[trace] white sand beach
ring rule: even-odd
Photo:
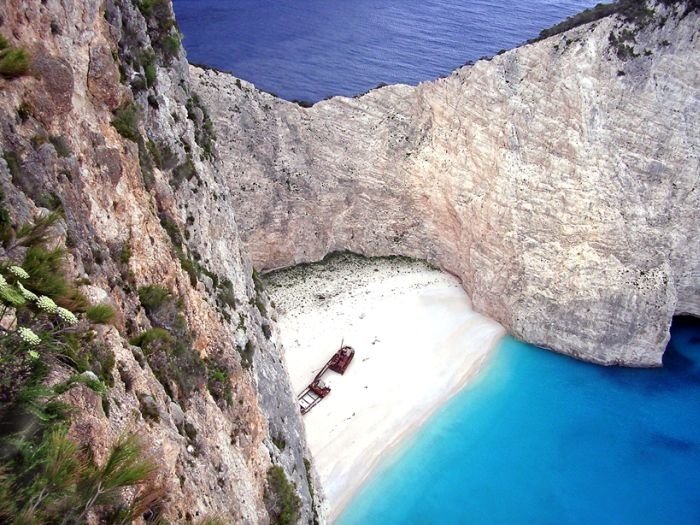
[[[431,413],[459,390],[473,376],[504,332],[498,323],[472,311],[470,300],[455,277],[431,268],[424,263],[399,259],[367,259],[342,255],[320,265],[298,267],[267,276],[268,290],[279,314],[279,328],[293,387],[299,393],[310,383],[317,372],[339,347],[342,341],[356,349],[355,358],[343,376],[328,370],[323,378],[333,391],[304,417],[309,444],[328,502],[331,520],[335,518],[371,472],[380,457],[417,428]]]

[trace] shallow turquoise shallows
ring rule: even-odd
[[[635,524],[700,525],[700,325],[697,320],[677,319],[672,330],[672,339],[664,358],[664,369],[645,370],[596,367],[505,338],[478,381],[454,398],[397,452],[387,459],[338,520],[341,525],[366,524]]]

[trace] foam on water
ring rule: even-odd
[[[348,507],[338,522],[342,525],[376,523],[389,524],[469,523],[474,524],[572,524],[595,523],[618,524],[700,524],[700,375],[700,325],[697,320],[677,319],[663,369],[646,370],[596,367],[506,338],[480,379],[455,398],[394,456],[386,458],[379,470]]]

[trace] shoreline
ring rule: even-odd
[[[499,324],[471,310],[471,303],[456,277],[430,267],[424,262],[401,259],[368,259],[343,253],[319,264],[301,266],[265,275],[268,291],[278,310],[279,336],[283,346],[293,388],[298,393],[307,386],[317,371],[340,346],[341,341],[355,348],[355,357],[343,376],[328,371],[322,378],[333,390],[304,417],[309,448],[325,494],[331,523],[337,519],[383,459],[397,451],[432,415],[476,376],[505,332]]]
[[[399,431],[396,436],[373,456],[367,465],[367,470],[362,476],[352,480],[338,499],[335,507],[329,510],[329,523],[333,523],[346,511],[349,504],[362,488],[366,482],[379,472],[377,469],[382,461],[386,459],[390,461],[394,455],[400,452],[402,446],[407,445],[409,440],[415,435],[428,420],[473,380],[483,369],[487,361],[492,357],[498,342],[504,336],[499,336],[487,353],[482,356],[466,373],[463,382],[448,393],[435,404],[430,411],[419,420],[413,421],[406,427]]]

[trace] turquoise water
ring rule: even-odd
[[[505,338],[479,380],[448,403],[395,456],[388,458],[339,519],[340,525],[365,524],[655,524],[700,524],[700,325],[697,320],[677,319],[672,330],[672,339],[664,359],[664,369],[645,370],[596,367]]]

